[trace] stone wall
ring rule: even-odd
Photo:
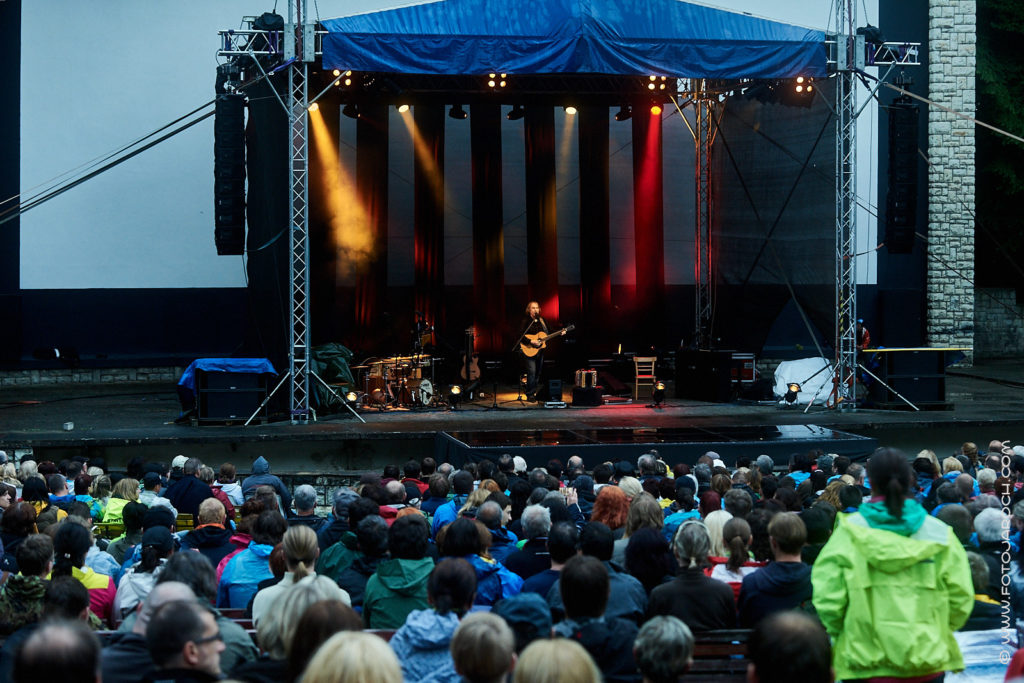
[[[980,289],[976,291],[975,312],[976,331],[975,336],[975,358],[1007,358],[1024,356],[1024,307],[1017,302],[1016,292],[1012,289]]]
[[[38,385],[79,384],[113,384],[163,382],[175,382],[184,371],[184,367],[139,367],[135,368],[71,368],[0,371],[0,387]]]
[[[974,347],[975,297],[972,281],[974,268],[975,146],[974,123],[934,106],[929,106],[928,111],[929,170],[928,175],[929,208],[928,217],[928,265],[927,288],[928,307],[927,340],[930,346]],[[928,53],[929,65],[929,99],[954,111],[973,117],[976,109],[975,68],[976,58],[976,0],[930,0]],[[969,364],[973,356],[969,354],[964,364]]]

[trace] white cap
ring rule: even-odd
[[[721,467],[725,468],[725,466],[724,462],[720,459],[715,458],[713,462],[713,467]]]
[[[186,456],[179,454],[173,458],[172,463],[172,468],[183,469],[184,466],[188,459]]]
[[[514,470],[516,473],[525,472],[527,471],[527,464],[525,460],[522,456],[517,455],[513,457],[514,466]]]

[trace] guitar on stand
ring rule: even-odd
[[[473,400],[473,393],[478,388],[480,377],[479,354],[474,351],[475,341],[475,336],[474,329],[472,326],[465,329],[465,349],[462,354],[462,361],[460,369],[460,376],[463,381],[469,382],[468,386],[463,390],[467,400]]]
[[[567,334],[575,329],[575,324],[570,324],[564,328],[553,333],[548,334],[542,331],[534,334],[527,334],[523,335],[523,339],[520,343],[520,349],[525,356],[529,357],[533,357],[546,347],[547,341]],[[541,343],[537,346],[533,345],[534,340]]]

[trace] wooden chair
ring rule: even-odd
[[[641,385],[653,388],[656,381],[655,370],[656,357],[648,357],[634,356],[635,371],[634,400],[638,402],[640,389]]]

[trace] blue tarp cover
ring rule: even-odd
[[[375,72],[468,75],[492,73],[525,74],[574,73],[719,78],[788,78],[801,75],[819,78],[827,76],[823,32],[678,0],[442,0],[423,4],[322,21],[328,32],[323,41],[323,67]]]

